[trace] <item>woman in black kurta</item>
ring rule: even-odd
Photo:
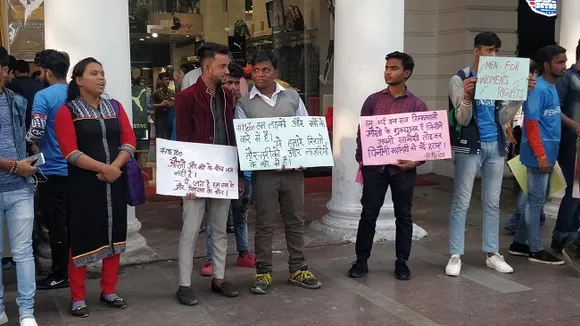
[[[68,212],[68,230],[70,241],[70,252],[69,273],[72,301],[72,315],[80,317],[87,317],[89,312],[85,302],[85,289],[86,265],[103,259],[102,286],[101,300],[112,307],[125,308],[126,304],[122,298],[116,295],[115,288],[117,283],[120,254],[125,251],[127,228],[127,189],[125,181],[121,176],[121,169],[135,152],[135,136],[127,116],[119,102],[102,98],[106,81],[101,64],[92,58],[85,58],[74,67],[72,79],[69,85],[67,102],[58,112],[55,123],[56,134],[61,151],[69,163]]]

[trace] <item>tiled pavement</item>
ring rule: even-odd
[[[285,244],[281,226],[277,227],[275,249],[283,251],[275,256],[275,289],[267,296],[254,296],[248,291],[252,281],[252,269],[234,267],[235,255],[233,245],[228,260],[227,277],[242,290],[240,298],[230,299],[214,295],[209,289],[209,280],[196,276],[194,284],[201,302],[197,307],[181,307],[174,298],[177,270],[176,249],[180,228],[180,207],[178,202],[152,203],[139,209],[138,215],[143,224],[142,232],[152,248],[158,252],[161,260],[157,264],[123,268],[117,292],[126,298],[130,307],[120,312],[98,305],[98,280],[92,279],[87,282],[91,317],[83,321],[69,317],[69,290],[38,292],[36,314],[40,325],[306,325],[501,325],[564,325],[577,323],[580,317],[580,277],[567,266],[556,267],[531,264],[525,259],[505,256],[516,272],[510,275],[499,274],[485,267],[484,256],[481,252],[481,206],[479,191],[474,192],[466,233],[466,251],[462,276],[454,279],[443,274],[448,244],[447,217],[451,196],[451,180],[429,175],[438,185],[417,188],[414,205],[414,221],[429,232],[429,236],[415,243],[410,263],[414,278],[407,282],[396,281],[392,275],[394,249],[391,243],[375,244],[370,266],[371,273],[363,279],[353,280],[344,276],[354,258],[353,245],[331,239],[307,228],[307,257],[313,270],[325,284],[321,290],[311,291],[287,285]],[[322,218],[330,193],[308,195],[306,212],[308,221]],[[12,319],[10,325],[16,325],[15,287],[13,271],[9,271],[5,278],[7,311]],[[502,224],[512,211],[515,199],[511,191],[506,189],[502,203]],[[502,253],[506,253],[512,237],[501,232]],[[547,245],[555,221],[549,220],[544,230],[544,240]],[[203,257],[204,241],[200,235],[196,256]],[[196,271],[203,260],[197,259]],[[229,244],[235,243],[232,235]]]

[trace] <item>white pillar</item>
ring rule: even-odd
[[[355,157],[357,128],[362,104],[369,95],[386,87],[383,75],[386,54],[395,51],[403,51],[404,39],[404,0],[368,0],[362,1],[336,0],[334,76],[333,135],[333,145],[334,163],[332,185],[332,197],[327,206],[329,212],[322,221],[313,223],[313,228],[350,242],[355,242],[362,207],[360,203],[361,193],[361,186],[355,182],[358,166]],[[390,189],[376,225],[375,241],[395,240],[395,228]],[[426,231],[415,225],[413,235],[415,239],[425,236]]]
[[[71,60],[70,72],[76,63],[86,57],[94,57],[103,64],[107,80],[106,93],[122,103],[128,116],[132,120],[132,110],[130,62],[129,14],[127,1],[117,0],[52,0],[44,2],[45,24],[45,48],[68,52]],[[128,207],[128,227],[127,250],[121,260],[121,264],[135,264],[152,261],[157,257],[146,243],[145,239],[139,232],[142,224],[136,219],[134,207]]]
[[[558,3],[559,7],[558,9],[559,13],[557,23],[558,43],[562,46],[567,49],[568,66],[569,66],[576,62],[576,47],[578,46],[580,38],[580,19],[577,14],[580,13],[580,0],[563,0]],[[565,192],[563,191],[551,196],[549,200],[546,204],[544,210],[547,216],[553,218],[557,218],[558,210]]]
[[[559,44],[567,49],[568,65],[570,65],[576,62],[576,57],[575,50],[578,45],[580,37],[580,18],[578,15],[580,12],[580,1],[576,0],[562,0],[557,3],[560,6],[558,19],[559,31]]]

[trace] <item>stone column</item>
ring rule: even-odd
[[[580,17],[577,16],[580,11],[580,1],[574,0],[564,0],[557,3],[560,7],[558,10],[559,12],[557,24],[557,30],[559,34],[557,37],[560,45],[567,49],[568,66],[576,62],[576,55],[575,50],[578,45],[580,38]],[[548,217],[557,218],[558,210],[565,192],[563,191],[551,196],[545,207],[545,212]]]
[[[385,64],[385,55],[393,51],[403,51],[404,39],[404,0],[368,0],[362,1],[336,0],[335,50],[334,65],[333,143],[334,163],[332,185],[332,197],[327,206],[329,212],[322,221],[313,223],[313,228],[335,237],[351,242],[355,242],[361,210],[360,200],[361,196],[361,186],[354,181],[359,167],[354,157],[356,148],[356,137],[360,111],[364,101],[370,94],[386,87],[383,75]],[[393,207],[389,190],[382,210],[376,225],[375,241],[395,240],[395,229]],[[426,231],[415,225],[413,233],[414,238],[420,238],[426,235]]]
[[[67,52],[70,56],[71,62],[70,72],[76,63],[86,57],[94,57],[103,64],[107,79],[106,94],[122,103],[130,119],[132,119],[132,109],[130,63],[129,14],[127,1],[111,0],[86,1],[70,0],[51,0],[44,2],[45,22],[45,47]],[[156,257],[155,253],[147,246],[145,238],[139,233],[141,226],[135,215],[134,207],[128,207],[128,228],[127,251],[121,258],[121,264],[135,264],[153,261]]]
[[[568,65],[570,65],[576,62],[575,50],[578,45],[580,37],[580,18],[577,13],[580,13],[580,1],[574,0],[563,0],[558,2],[559,7],[558,24],[559,35],[557,35],[558,43],[562,46],[567,49]]]

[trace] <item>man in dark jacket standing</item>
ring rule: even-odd
[[[17,60],[14,71],[15,78],[12,82],[13,86],[12,90],[17,93],[21,95],[28,101],[26,113],[26,127],[27,131],[30,127],[31,121],[31,115],[32,107],[36,93],[44,88],[44,85],[40,81],[33,79],[30,75],[30,68],[29,63],[23,60]]]
[[[556,80],[556,88],[559,95],[561,109],[562,127],[561,141],[559,146],[558,161],[564,175],[567,185],[566,192],[560,204],[556,225],[553,232],[551,246],[555,251],[562,252],[567,261],[580,273],[580,238],[577,231],[580,227],[580,199],[572,197],[575,173],[575,166],[577,155],[577,136],[580,135],[580,40],[576,50],[576,63],[571,66],[563,77]]]
[[[221,81],[228,73],[228,66],[230,62],[229,52],[226,46],[214,43],[206,43],[198,49],[197,54],[201,62],[203,73],[194,85],[180,92],[177,96],[175,105],[176,113],[177,141],[221,145],[235,146],[235,139],[233,123],[234,107],[236,100],[231,92],[222,87]],[[188,194],[183,201],[183,226],[179,243],[179,288],[176,294],[177,298],[181,304],[192,306],[198,302],[191,288],[191,281],[195,241],[204,216],[206,202],[210,205],[210,218],[213,242],[213,280],[211,286],[213,291],[228,297],[235,297],[239,295],[238,291],[231,283],[224,281],[227,241],[227,234],[226,230],[230,204],[230,199],[211,199],[199,198],[194,194]],[[238,186],[243,192],[243,179]]]

